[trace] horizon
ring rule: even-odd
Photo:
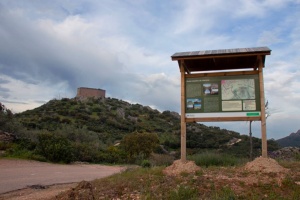
[[[165,111],[168,111],[177,113],[179,115],[181,114],[175,111],[169,110],[159,110],[150,106],[149,106],[134,102],[130,102],[122,99],[118,99],[119,101],[123,101],[132,104],[130,105],[139,104],[145,107],[149,107],[154,110],[156,110],[161,113]],[[65,98],[70,99],[76,99],[76,95],[75,97],[67,98],[69,97],[61,97],[60,99],[54,98],[43,104],[35,108],[30,109],[17,113],[20,113],[32,110],[40,107],[48,103],[53,100],[61,100]],[[201,122],[197,122],[197,123],[207,125],[205,126],[211,127],[209,126],[214,127],[216,122]],[[297,130],[297,131],[289,133],[287,133],[287,135],[280,137],[282,138],[278,138],[275,140],[281,139],[287,137],[292,134],[294,134],[300,131],[300,129]],[[248,135],[249,137],[249,134],[243,134],[237,131],[228,129],[230,131],[234,131],[240,133],[242,135]],[[113,97],[109,97],[105,96],[104,98],[117,99]],[[254,136],[253,134],[253,137],[261,138],[260,137]],[[271,139],[275,139],[273,138],[267,138],[268,140]],[[216,125],[217,127],[221,128],[220,126]],[[90,88],[93,89],[97,89],[95,88]],[[223,123],[221,122],[217,122],[218,123]],[[230,123],[234,123],[232,122],[227,122]],[[16,113],[12,112],[15,114],[18,114]],[[208,124],[213,123],[210,125]],[[228,128],[223,128],[226,129]],[[255,122],[254,120],[253,122]]]

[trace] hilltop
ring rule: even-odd
[[[300,130],[299,130],[295,133],[291,133],[290,135],[280,139],[276,140],[277,143],[282,147],[300,147]]]

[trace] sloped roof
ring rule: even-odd
[[[179,52],[172,55],[171,57],[173,61],[178,61],[180,67],[180,61],[184,62],[185,69],[187,72],[204,71],[226,70],[239,69],[243,69],[252,68],[250,69],[258,68],[258,57],[261,56],[263,64],[265,63],[265,56],[271,54],[271,50],[267,47],[256,47],[252,48],[239,48],[231,49],[209,50],[198,51],[184,52]]]

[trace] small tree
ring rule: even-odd
[[[126,135],[121,142],[121,145],[124,149],[128,156],[129,160],[136,160],[140,155],[143,159],[147,159],[154,150],[159,144],[159,139],[157,135],[153,133],[138,133],[137,132]]]
[[[15,133],[19,131],[20,128],[21,130],[21,125],[19,124],[17,120],[15,120],[13,112],[9,109],[5,107],[5,105],[0,102],[0,130],[3,131],[9,132],[11,133]]]

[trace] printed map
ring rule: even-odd
[[[236,100],[251,99],[255,99],[255,84],[254,79],[239,79],[237,80],[222,80],[221,83],[222,100],[231,100],[238,99]]]

